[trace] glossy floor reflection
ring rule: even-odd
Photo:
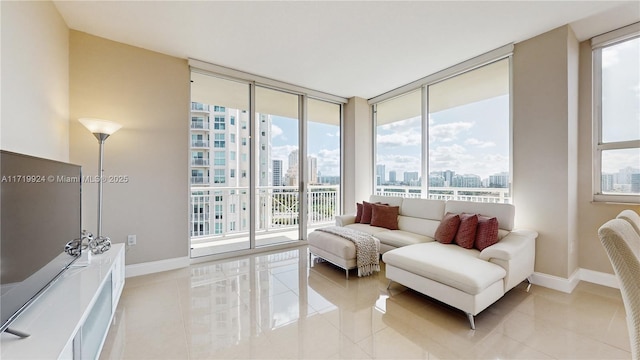
[[[523,283],[476,317],[476,331],[470,330],[464,313],[396,284],[388,291],[384,272],[361,279],[352,272],[349,280],[345,279],[344,272],[328,263],[315,263],[310,268],[306,247],[195,265],[188,268],[128,279],[101,357],[107,359],[415,359],[448,358],[513,359],[583,358],[604,359],[631,358],[623,304],[618,290],[582,282],[571,295],[536,286],[528,294]]]

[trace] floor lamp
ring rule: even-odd
[[[104,180],[103,173],[104,144],[106,139],[122,127],[120,124],[107,120],[92,118],[80,118],[79,121],[95,136],[99,143],[99,164],[98,162],[99,175],[96,180],[98,183],[98,205],[97,228],[97,236],[95,237],[91,234],[82,235],[87,238],[88,246],[93,254],[100,254],[110,249],[111,245],[110,239],[102,234],[102,211],[103,189]]]

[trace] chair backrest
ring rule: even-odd
[[[627,321],[631,346],[632,358],[637,360],[640,356],[640,234],[636,232],[632,226],[628,221],[621,219],[613,219],[601,226],[598,231],[601,242],[611,262],[620,284],[623,301],[627,317]]]
[[[640,234],[640,215],[634,211],[629,209],[625,210],[623,210],[617,217],[618,219],[622,219],[628,221],[633,227],[638,234]]]

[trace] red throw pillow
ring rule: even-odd
[[[439,225],[435,233],[434,238],[437,241],[444,244],[448,244],[452,243],[457,232],[460,224],[460,215],[452,213],[447,213],[442,220]]]
[[[399,230],[398,224],[399,206],[392,206],[377,204],[372,204],[372,211],[371,226],[383,227],[392,230]]]
[[[499,225],[498,221],[496,217],[490,217],[479,215],[474,246],[477,249],[481,251],[486,248],[498,242],[498,233]]]
[[[359,203],[356,204],[357,208],[357,211],[355,221],[356,223],[360,223],[362,217],[363,209],[363,204]]]
[[[372,212],[372,204],[368,202],[364,201],[363,202],[363,209],[362,216],[360,222],[360,223],[364,224],[368,224],[371,222]]]
[[[475,214],[470,214],[464,213],[460,215],[460,225],[454,239],[455,243],[460,246],[464,248],[469,249],[473,248],[476,234],[476,230],[478,223],[478,216]]]

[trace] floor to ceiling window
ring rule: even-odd
[[[307,104],[308,119],[307,123],[307,158],[308,184],[307,188],[308,228],[310,230],[316,227],[334,223],[334,217],[341,214],[341,117],[341,106],[337,104],[314,99],[308,99]]]
[[[428,112],[429,193],[429,197],[475,201],[487,201],[510,202],[510,138],[509,59],[504,59],[429,86],[428,91]]]
[[[254,157],[255,161],[255,182],[257,191],[255,196],[256,234],[256,246],[262,246],[269,245],[301,239],[299,225],[299,220],[302,209],[300,202],[300,185],[303,168],[299,158],[300,144],[299,96],[284,92],[256,86],[255,145]],[[274,171],[275,166],[280,169]]]
[[[423,163],[422,152],[422,134],[423,130],[421,115],[421,88],[375,105],[376,137],[376,160],[374,178],[374,184],[378,194],[383,195],[409,197],[421,197],[421,187]]]
[[[307,230],[318,225],[332,223],[335,215],[340,214],[340,146],[341,104],[309,98],[305,95],[256,84],[252,81],[234,80],[203,71],[192,71],[190,131],[190,172],[191,176],[190,219],[191,257],[197,257],[250,249],[298,241],[306,238]]]
[[[423,85],[390,98],[373,103],[374,118],[376,124],[374,185],[378,195],[507,203],[511,201],[510,146],[511,141],[510,122],[510,56],[492,62],[471,66],[469,70],[456,73],[437,74],[425,79]]]

